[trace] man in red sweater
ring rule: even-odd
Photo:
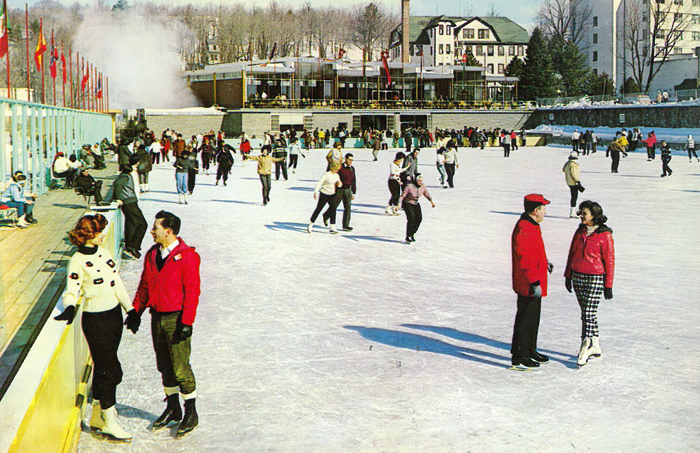
[[[518,296],[517,301],[517,310],[514,327],[511,349],[513,367],[530,369],[539,367],[540,363],[548,363],[548,357],[536,351],[542,297],[547,296],[547,274],[552,272],[553,268],[552,264],[548,262],[539,224],[543,221],[546,213],[546,205],[551,203],[539,194],[531,194],[524,197],[524,205],[525,211],[517,222],[513,232],[511,241],[512,251],[512,275],[513,289]]]
[[[159,211],[150,234],[156,244],[147,252],[140,282],[133,304],[133,309],[128,313],[125,324],[134,334],[138,331],[141,315],[146,308],[150,308],[152,318],[151,329],[158,370],[160,371],[167,400],[167,407],[163,413],[153,424],[154,429],[164,428],[172,421],[181,421],[176,436],[181,437],[193,430],[198,424],[198,417],[195,406],[196,394],[196,381],[190,363],[192,327],[196,314],[200,293],[200,258],[193,247],[187,245],[178,236],[181,220],[171,212]],[[185,404],[185,412],[183,417],[178,393],[182,394]]]

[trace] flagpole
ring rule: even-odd
[[[55,66],[54,55],[55,57],[55,46],[54,33],[54,29],[52,29],[52,47],[51,52],[50,65],[52,62]],[[51,74],[53,81],[52,80],[53,90],[53,104],[55,107],[56,103],[56,89],[55,78],[54,74]],[[54,73],[56,70],[55,68]]]
[[[70,104],[71,108],[75,108],[74,98],[73,83],[72,62],[72,49],[73,48],[69,47],[69,63],[70,85],[70,100],[71,100]]]
[[[84,70],[85,64],[84,57],[81,57],[80,66],[80,78],[79,76],[80,82],[79,80],[80,86],[80,107],[83,111],[85,108],[84,87],[82,80],[84,76]]]
[[[29,37],[28,14],[28,4],[25,4],[25,21],[26,43],[26,53],[27,75],[27,101],[31,103],[30,77],[30,73],[29,50]]]
[[[10,69],[10,52],[8,30],[7,25],[8,19],[7,2],[4,0],[3,3],[3,25],[2,23],[3,31],[3,37],[7,44],[6,53],[7,79],[7,97],[12,99],[11,92]]]
[[[90,108],[91,111],[95,111],[95,101],[94,90],[95,86],[94,79],[94,67],[92,63],[91,63],[89,67],[89,76],[90,74],[89,83],[89,89],[88,96]]]
[[[65,89],[65,83],[67,78],[66,76],[65,59],[64,46],[62,41],[61,46],[61,55],[62,83],[63,105],[64,109],[66,107],[66,103],[65,96],[66,96]]]
[[[106,103],[106,107],[108,113],[109,111],[109,96],[108,81],[108,77],[105,77],[105,87]]]
[[[41,59],[41,69],[42,75],[41,73],[42,81],[42,104],[45,104],[45,66],[43,58],[43,51],[40,57]],[[40,39],[42,39],[43,35],[43,18],[40,18],[40,32],[41,36]]]

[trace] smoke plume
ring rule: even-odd
[[[98,68],[109,80],[110,108],[122,109],[127,108],[176,108],[196,106],[197,101],[180,76],[183,64],[177,48],[193,34],[174,18],[149,17],[131,9],[126,11],[111,11],[92,9],[86,12],[83,20],[74,38],[73,48]]]

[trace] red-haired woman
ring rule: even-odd
[[[130,442],[133,437],[117,423],[116,400],[116,388],[122,378],[122,370],[117,354],[122,335],[123,325],[122,309],[128,311],[130,300],[116,268],[116,264],[108,250],[102,247],[105,237],[104,231],[108,223],[104,215],[84,215],[69,233],[70,242],[78,247],[78,252],[73,255],[68,264],[66,289],[62,297],[63,311],[55,320],[67,320],[69,324],[74,320],[79,293],[82,293],[83,303],[82,328],[94,362],[92,391],[93,395],[93,410],[90,424],[91,428],[114,440]]]

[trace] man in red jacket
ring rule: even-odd
[[[531,194],[524,197],[524,205],[525,211],[517,222],[513,232],[511,241],[512,251],[512,273],[513,289],[518,296],[517,301],[517,310],[514,327],[511,350],[512,358],[512,366],[520,368],[537,368],[541,364],[549,361],[548,357],[536,351],[542,297],[547,296],[547,274],[552,272],[553,268],[552,264],[548,262],[539,224],[543,221],[546,213],[546,205],[551,203],[539,194]]]
[[[192,327],[196,314],[200,293],[200,258],[193,247],[189,247],[178,235],[180,228],[180,219],[172,213],[160,211],[156,217],[151,233],[156,244],[147,252],[140,282],[133,304],[133,308],[128,314],[124,325],[135,334],[139,329],[141,313],[149,307],[152,316],[151,329],[158,370],[160,371],[167,400],[167,407],[163,413],[153,424],[154,429],[164,428],[172,421],[181,421],[176,436],[181,437],[193,430],[198,424],[198,417],[195,406],[196,394],[196,381],[190,363]],[[178,393],[182,394],[185,404],[185,412],[183,417]]]

